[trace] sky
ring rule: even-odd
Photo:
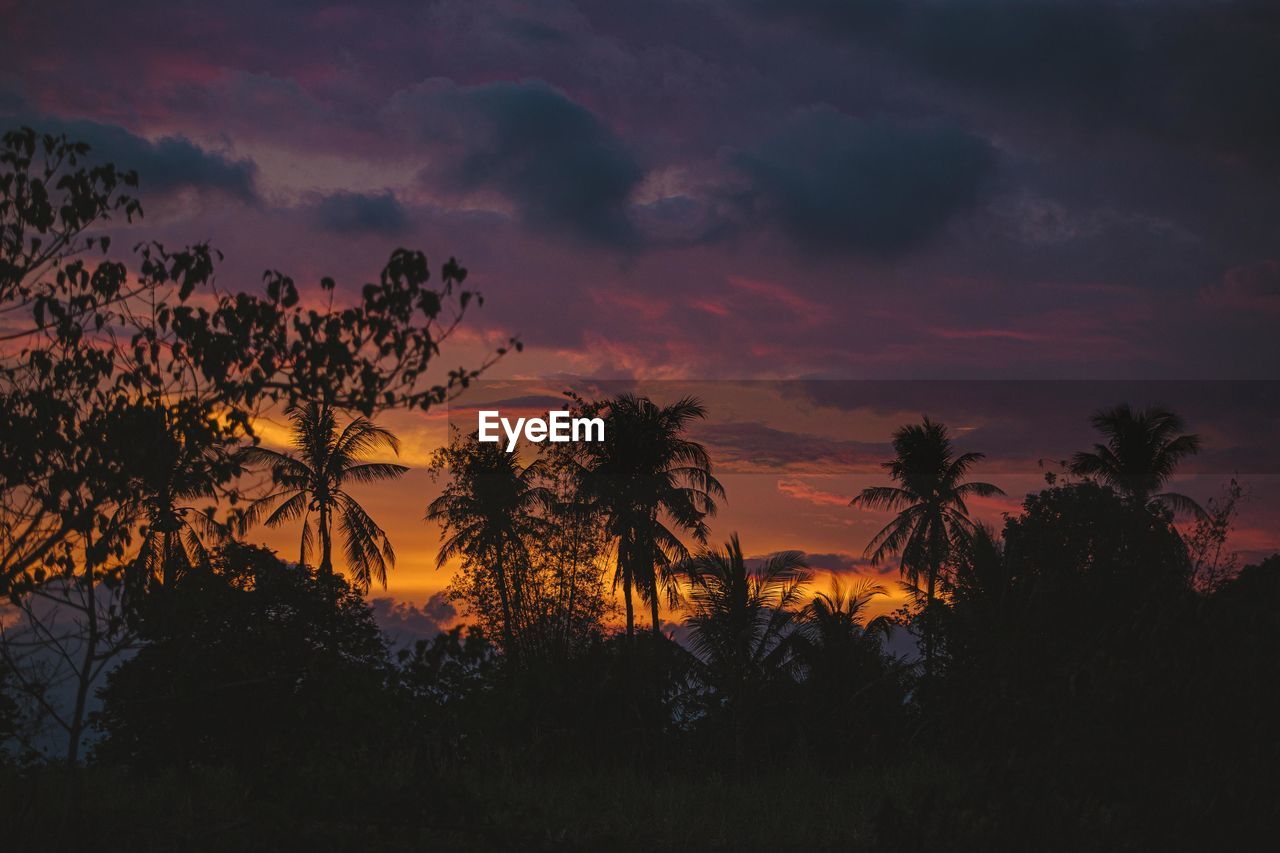
[[[255,289],[268,267],[307,283],[329,274],[346,294],[373,278],[395,246],[423,249],[436,264],[456,255],[487,302],[443,352],[448,367],[474,363],[514,334],[526,344],[489,375],[513,400],[622,379],[660,395],[697,382],[713,408],[701,434],[725,469],[730,500],[713,527],[718,540],[739,529],[748,553],[800,548],[837,570],[860,571],[856,555],[883,519],[845,506],[856,489],[875,482],[891,428],[926,411],[953,423],[964,449],[985,450],[1013,503],[982,508],[994,518],[1043,481],[1039,463],[1088,445],[1091,408],[1120,401],[1181,406],[1208,448],[1184,486],[1203,500],[1234,474],[1254,490],[1239,538],[1251,555],[1280,545],[1268,532],[1276,469],[1262,442],[1279,425],[1269,381],[1280,358],[1280,160],[1280,6],[1229,0],[652,0],[648,2],[168,2],[0,1],[0,120],[83,138],[103,157],[139,171],[146,219],[123,233],[179,245],[208,239],[225,254],[219,285]],[[422,468],[450,415],[387,416],[406,440],[407,478],[365,496],[401,555],[387,596],[440,613],[447,572],[433,569],[436,532],[420,519],[435,488]],[[297,535],[283,530],[263,538],[288,553]],[[1071,411],[1053,401],[1066,388]]]

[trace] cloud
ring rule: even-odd
[[[813,487],[801,480],[795,479],[782,479],[777,482],[777,488],[779,492],[792,498],[820,506],[832,506],[847,507],[850,503],[850,498]]]
[[[892,564],[873,565],[870,560],[853,554],[841,552],[823,553],[811,553],[807,552],[803,555],[805,561],[811,569],[822,570],[840,574],[864,574],[868,572],[873,572],[879,574],[887,574],[897,570],[897,566]]]
[[[1265,0],[1167,3],[1152,15],[1154,4],[1104,0],[967,0],[963,3],[938,0],[740,0],[738,6],[750,16],[768,22],[788,20],[824,40],[854,40],[925,72],[947,87],[958,86],[1014,104],[1020,112],[1033,112],[1044,118],[1063,118],[1091,130],[1110,127],[1136,129],[1170,140],[1222,148],[1262,163],[1276,164],[1276,146],[1280,141],[1280,114],[1271,106],[1280,80],[1280,53],[1274,49],[1280,9]]]
[[[787,470],[795,472],[808,471],[823,473],[864,470],[877,467],[886,454],[886,444],[831,439],[820,436],[775,429],[756,422],[699,423],[695,428],[695,437],[707,445],[718,467],[732,471]]]
[[[452,626],[458,615],[456,608],[450,602],[442,591],[431,596],[420,608],[411,602],[399,601],[389,597],[372,599],[369,604],[376,622],[393,647],[411,646],[419,640],[429,640]]]
[[[1201,291],[1201,300],[1210,305],[1248,311],[1274,312],[1280,309],[1280,261],[1268,259],[1254,264],[1235,266],[1226,270],[1221,281]]]
[[[492,83],[476,86],[430,85],[396,96],[392,111],[414,117],[420,137],[429,144],[444,145],[441,158],[424,172],[425,180],[461,192],[495,191],[514,205],[521,219],[535,229],[568,234],[594,244],[627,245],[637,237],[628,210],[632,194],[645,172],[629,148],[594,113],[542,81]]]
[[[903,5],[900,0],[737,0],[737,5],[750,12],[771,19],[790,20],[813,28],[818,32],[838,36],[862,35],[878,32],[900,15]]]
[[[314,225],[322,230],[342,234],[367,234],[394,235],[403,232],[409,224],[409,218],[405,209],[392,192],[388,190],[376,193],[362,193],[341,191],[319,197],[310,207],[309,212]]]
[[[873,574],[885,575],[897,571],[896,563],[874,565],[866,558],[846,552],[830,552],[822,553],[800,551],[801,557],[810,570],[831,572],[837,574],[852,574],[856,575]],[[782,552],[776,552],[747,558],[749,566],[758,566]]]
[[[91,161],[109,162],[121,169],[138,171],[139,193],[145,202],[148,195],[165,195],[184,190],[218,194],[248,203],[256,201],[257,165],[250,159],[235,159],[222,153],[206,150],[183,136],[167,136],[152,140],[134,134],[120,126],[85,120],[64,119],[45,116],[38,118],[27,117],[8,121],[10,125],[29,125],[42,133],[65,134],[70,140],[88,143],[91,147]]]
[[[1024,2],[1020,0],[979,0],[965,3],[924,3],[902,25],[903,50],[941,77],[1010,92],[1032,93],[1037,99],[1052,98],[1055,104],[1095,110],[1116,101],[1136,60],[1137,38],[1121,15],[1104,3],[1087,0]]]
[[[747,197],[752,206],[803,245],[822,250],[856,251],[878,255],[897,255],[928,239],[955,214],[975,204],[985,178],[992,172],[995,161],[993,150],[983,139],[950,127],[915,127],[857,119],[825,107],[806,110],[794,117],[781,131],[755,149],[735,154],[731,161],[752,183]]]

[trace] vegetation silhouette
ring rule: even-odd
[[[924,417],[920,425],[905,425],[893,434],[895,458],[881,465],[899,485],[866,488],[850,502],[852,506],[898,513],[867,545],[864,554],[875,564],[898,555],[900,572],[917,588],[924,579],[924,609],[922,613],[926,668],[932,664],[936,639],[934,626],[936,594],[939,581],[955,547],[964,544],[974,530],[965,499],[1005,494],[998,487],[984,482],[963,482],[970,468],[985,456],[978,452],[955,453],[947,427]]]
[[[468,622],[392,648],[363,596],[395,560],[389,539],[347,490],[400,478],[405,466],[367,459],[398,444],[373,418],[390,408],[424,409],[455,396],[493,360],[427,380],[441,345],[479,295],[460,289],[467,272],[450,259],[433,288],[425,255],[401,248],[347,306],[333,280],[317,283],[330,307],[308,308],[290,277],[268,272],[263,293],[211,287],[217,251],[141,243],[131,271],[96,229],[142,216],[131,173],[92,163],[87,146],[24,129],[5,135],[0,157],[0,587],[9,602],[0,618],[0,795],[5,842],[44,849],[600,849],[1133,849],[1242,846],[1279,828],[1280,555],[1238,569],[1227,544],[1242,489],[1234,481],[1186,527],[1174,521],[1191,500],[1168,490],[1180,464],[1201,447],[1171,410],[1118,407],[1093,416],[1105,439],[988,526],[970,516],[969,500],[1003,494],[995,485],[967,479],[983,454],[955,450],[947,426],[927,418],[893,432],[892,485],[867,488],[851,503],[860,510],[894,514],[864,550],[875,564],[894,560],[917,599],[902,611],[872,616],[887,591],[875,579],[838,577],[811,595],[809,559],[796,550],[752,556],[734,535],[722,549],[709,549],[710,520],[726,498],[709,450],[691,436],[708,410],[694,397],[668,403],[633,394],[570,401],[576,411],[606,419],[605,441],[503,450],[456,431],[431,464],[443,490],[425,512],[443,530],[438,565],[460,561],[448,591]],[[244,541],[254,522],[303,524],[297,563]],[[255,425],[274,411],[290,414],[294,452],[265,447]],[[635,632],[635,596],[649,606],[652,631]],[[65,735],[56,763],[39,740]],[[346,545],[333,555],[334,522]]]
[[[659,610],[663,595],[673,605],[679,597],[674,566],[689,554],[678,533],[688,533],[698,542],[706,542],[709,530],[707,519],[717,512],[716,500],[725,498],[724,489],[712,473],[711,461],[704,447],[684,436],[691,422],[706,418],[706,408],[695,398],[687,397],[662,407],[647,398],[624,393],[604,403],[584,408],[588,414],[604,413],[605,441],[583,443],[579,463],[581,487],[591,508],[603,518],[616,555],[615,584],[622,583],[627,637],[634,637],[633,590],[650,606],[651,630],[656,635],[661,633]]]
[[[260,520],[271,528],[301,518],[299,564],[305,564],[318,535],[320,552],[319,571],[332,574],[332,542],[335,517],[343,535],[347,569],[353,573],[356,587],[367,592],[372,580],[386,587],[388,566],[396,561],[390,539],[346,489],[349,483],[364,484],[400,478],[410,469],[394,463],[364,461],[367,454],[382,446],[398,455],[400,442],[391,432],[362,417],[355,417],[339,430],[337,412],[328,405],[313,402],[290,410],[291,435],[297,456],[260,446],[245,447],[239,456],[246,465],[268,468],[276,491],[255,500],[241,521],[246,528]],[[314,536],[310,516],[316,514]]]
[[[792,631],[799,614],[802,592],[811,577],[800,551],[790,551],[770,556],[749,569],[736,533],[722,550],[704,549],[679,567],[688,584],[690,645],[699,658],[699,675],[717,696],[710,710],[725,719],[736,760],[743,760],[747,732],[761,721],[761,697],[770,697],[778,680],[788,678],[794,665]]]
[[[1077,452],[1071,459],[1070,471],[1078,475],[1092,477],[1112,486],[1140,503],[1157,503],[1175,510],[1201,516],[1205,514],[1201,505],[1185,495],[1161,491],[1181,461],[1199,452],[1202,443],[1198,435],[1182,433],[1184,422],[1174,413],[1158,407],[1134,411],[1127,403],[1097,412],[1092,418],[1093,425],[1106,439],[1106,444],[1096,444],[1093,450]]]
[[[527,624],[526,595],[530,542],[547,532],[547,524],[538,512],[549,507],[554,498],[550,490],[539,482],[544,469],[538,462],[523,467],[516,456],[494,443],[480,443],[474,436],[456,437],[450,446],[438,452],[434,462],[435,471],[448,468],[452,480],[428,507],[426,519],[440,523],[443,538],[436,562],[440,568],[452,557],[461,557],[480,574],[474,576],[471,596],[480,611],[493,611],[489,589],[496,591],[503,649],[514,658],[520,657],[521,639]]]

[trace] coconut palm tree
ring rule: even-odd
[[[491,569],[501,611],[501,629],[505,651],[514,658],[519,654],[524,612],[522,573],[528,564],[527,543],[546,529],[540,514],[555,500],[551,491],[540,483],[543,468],[539,462],[523,467],[515,454],[505,452],[496,444],[480,443],[472,436],[464,440],[455,440],[438,455],[432,467],[449,467],[452,481],[428,507],[426,518],[441,524],[443,541],[437,557],[437,566],[458,555],[481,569]]]
[[[965,500],[971,497],[985,497],[1005,494],[996,486],[983,482],[964,482],[969,470],[985,454],[973,452],[956,454],[947,427],[924,416],[920,424],[904,425],[893,436],[895,458],[882,464],[897,485],[866,488],[850,502],[852,506],[898,514],[870,540],[863,554],[876,564],[896,555],[900,557],[900,572],[918,589],[923,578],[926,615],[935,601],[938,581],[956,543],[967,539],[974,529]],[[926,620],[925,641],[926,668],[933,662],[933,633]]]
[[[653,633],[660,636],[659,607],[662,593],[673,606],[680,598],[673,566],[689,555],[678,534],[690,533],[698,543],[705,542],[709,531],[705,520],[717,511],[716,499],[724,499],[724,489],[712,474],[710,458],[702,445],[684,437],[690,423],[706,417],[706,409],[696,398],[687,397],[662,407],[647,398],[624,394],[605,403],[605,441],[584,443],[580,463],[580,488],[594,510],[602,515],[616,552],[615,584],[622,583],[628,639],[634,637],[633,590],[650,605]]]
[[[122,426],[131,440],[124,450],[132,498],[125,515],[142,520],[140,547],[127,575],[138,590],[156,581],[163,588],[171,587],[188,569],[209,563],[208,545],[226,542],[231,536],[231,528],[215,519],[214,508],[219,498],[219,485],[239,473],[239,465],[233,454],[228,452],[225,433],[206,407],[184,401],[173,405],[141,404],[125,413]]]
[[[813,716],[811,723],[819,730],[854,728],[865,731],[862,737],[829,746],[822,757],[837,763],[846,762],[859,751],[889,736],[904,690],[902,674],[905,666],[886,652],[885,644],[892,626],[888,617],[867,618],[866,607],[875,599],[886,594],[886,588],[871,578],[858,578],[848,587],[833,575],[829,592],[818,592],[799,615],[797,628],[790,637],[793,654],[804,675],[803,685]]]
[[[1185,426],[1181,417],[1168,410],[1157,407],[1134,411],[1127,403],[1095,413],[1091,419],[1092,424],[1106,439],[1106,444],[1095,444],[1093,450],[1077,452],[1071,460],[1070,469],[1074,474],[1091,477],[1113,487],[1142,505],[1161,506],[1203,517],[1204,511],[1197,502],[1184,494],[1162,491],[1181,460],[1200,451],[1200,436],[1182,433]]]
[[[704,664],[708,679],[731,707],[744,702],[754,688],[768,684],[787,670],[791,657],[788,637],[795,624],[800,596],[810,577],[802,552],[785,551],[766,558],[757,568],[749,568],[736,533],[722,550],[705,549],[679,565],[680,573],[688,583],[691,614],[687,622],[691,632],[691,647]]]
[[[883,616],[868,621],[863,614],[866,606],[877,597],[887,594],[885,587],[870,578],[859,578],[847,589],[838,577],[832,576],[831,591],[817,593],[801,614],[802,629],[800,633],[798,646],[806,650],[805,659],[847,660],[856,657],[855,648],[869,643],[879,652],[880,640],[889,630],[891,623]]]
[[[347,490],[347,486],[400,478],[409,468],[399,464],[363,461],[366,455],[381,447],[398,454],[399,442],[394,434],[363,417],[353,418],[340,430],[335,409],[317,402],[289,409],[294,455],[260,447],[246,448],[241,455],[244,464],[270,469],[275,491],[253,503],[243,520],[246,527],[262,519],[272,528],[300,518],[302,522],[299,562],[305,564],[318,537],[320,553],[319,572],[332,573],[332,535],[335,518],[342,532],[347,567],[359,589],[366,591],[374,579],[385,587],[388,565],[394,566],[395,554],[388,537]]]
[[[133,564],[138,580],[159,579],[160,585],[167,588],[193,566],[209,565],[208,544],[223,544],[231,538],[231,529],[214,517],[212,504],[203,508],[192,505],[197,500],[216,501],[218,495],[207,477],[194,475],[182,468],[168,470],[168,476],[148,484],[154,489],[141,500],[141,513],[145,521],[141,532],[142,542]]]

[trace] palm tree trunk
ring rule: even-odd
[[[660,625],[659,608],[657,584],[655,575],[653,587],[651,591],[651,603],[652,631],[656,638],[663,636]]]
[[[574,550],[567,579],[567,589],[564,596],[564,603],[562,607],[563,615],[560,642],[563,656],[567,657],[570,649],[570,639],[573,627],[572,621],[574,609],[578,559],[578,542],[574,540]]]
[[[634,614],[632,596],[632,579],[630,571],[620,565],[619,569],[622,573],[625,608],[626,620],[626,630],[627,638],[629,643],[634,641],[635,632],[634,627]]]
[[[503,616],[503,634],[504,650],[509,657],[516,659],[517,653],[512,626],[512,615],[509,601],[502,549],[499,547],[495,559],[495,573],[499,591],[499,595]]]
[[[933,669],[935,630],[933,619],[935,615],[933,604],[935,595],[936,569],[930,565],[927,579],[927,583],[924,631],[925,648],[924,653],[925,672],[926,678],[931,677]]]
[[[330,511],[326,501],[322,499],[319,503],[319,527],[321,550],[321,558],[319,568],[319,573],[328,575],[333,573],[331,558],[331,524]]]
[[[173,586],[175,572],[174,557],[173,530],[165,530],[162,547],[163,551],[162,564],[161,584],[164,589],[169,589]]]
[[[649,540],[646,544],[643,555],[645,572],[644,581],[649,593],[652,624],[651,629],[655,637],[661,636],[658,594],[658,578],[655,554],[656,548],[653,542]]]

